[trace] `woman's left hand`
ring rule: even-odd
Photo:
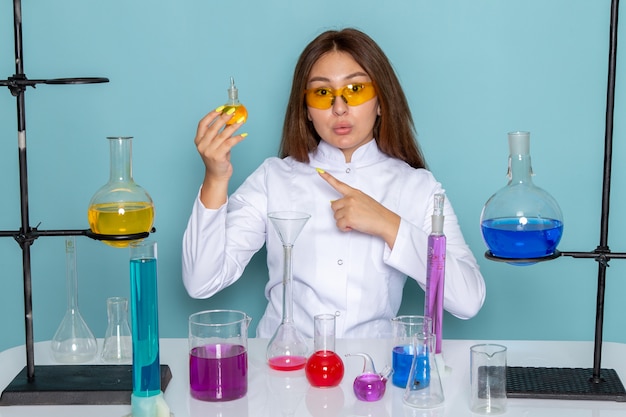
[[[400,217],[395,213],[388,209],[365,193],[348,185],[337,179],[330,174],[318,168],[319,175],[338,192],[343,196],[341,198],[331,201],[331,207],[333,211],[337,227],[342,231],[348,231],[355,230],[360,232],[378,236],[384,239],[390,248],[393,248],[399,227],[400,223]]]

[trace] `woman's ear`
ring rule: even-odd
[[[380,116],[381,116],[381,109],[379,104],[377,107],[377,115]]]

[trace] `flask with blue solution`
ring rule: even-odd
[[[555,255],[563,232],[563,218],[559,205],[549,193],[533,184],[530,151],[530,133],[517,131],[508,134],[509,154],[508,184],[489,198],[483,208],[480,220],[482,235],[491,255],[515,265],[527,265]]]

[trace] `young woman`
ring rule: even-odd
[[[227,192],[233,170],[229,151],[247,135],[236,133],[244,121],[226,126],[232,115],[221,113],[220,107],[199,121],[195,143],[206,167],[204,179],[183,239],[183,280],[188,293],[195,298],[207,298],[235,282],[255,253],[266,244],[269,280],[264,290],[269,304],[257,327],[257,337],[271,337],[281,322],[282,304],[283,247],[268,218],[268,213],[275,211],[302,211],[312,216],[298,237],[293,252],[293,318],[301,333],[313,338],[313,316],[322,313],[336,313],[336,337],[377,337],[390,335],[390,321],[398,312],[407,275],[425,287],[427,256],[427,238],[430,233],[434,194],[443,192],[442,187],[427,169],[417,142],[411,114],[404,93],[388,59],[380,48],[369,36],[355,29],[323,32],[304,49],[296,66],[283,129],[280,158],[268,158],[229,198]],[[451,205],[446,197],[444,210],[447,244],[444,308],[453,315],[465,319],[473,317],[481,308],[485,295],[484,281],[474,257],[464,240]]]

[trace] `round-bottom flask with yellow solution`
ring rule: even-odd
[[[224,104],[223,108],[222,113],[226,113],[230,111],[234,110],[232,118],[225,124],[230,125],[235,123],[243,117],[243,122],[247,121],[248,113],[246,107],[239,101],[238,96],[238,90],[235,85],[234,78],[232,77],[230,78],[231,84],[228,90],[228,101]]]
[[[152,228],[154,219],[154,204],[149,194],[140,186],[134,182],[132,175],[132,137],[107,137],[110,147],[110,174],[109,181],[96,192],[89,203],[88,216],[89,225],[92,232],[99,235],[128,236],[149,232]],[[133,239],[129,238],[125,240],[111,240],[101,239],[106,243],[114,247],[126,248]]]

